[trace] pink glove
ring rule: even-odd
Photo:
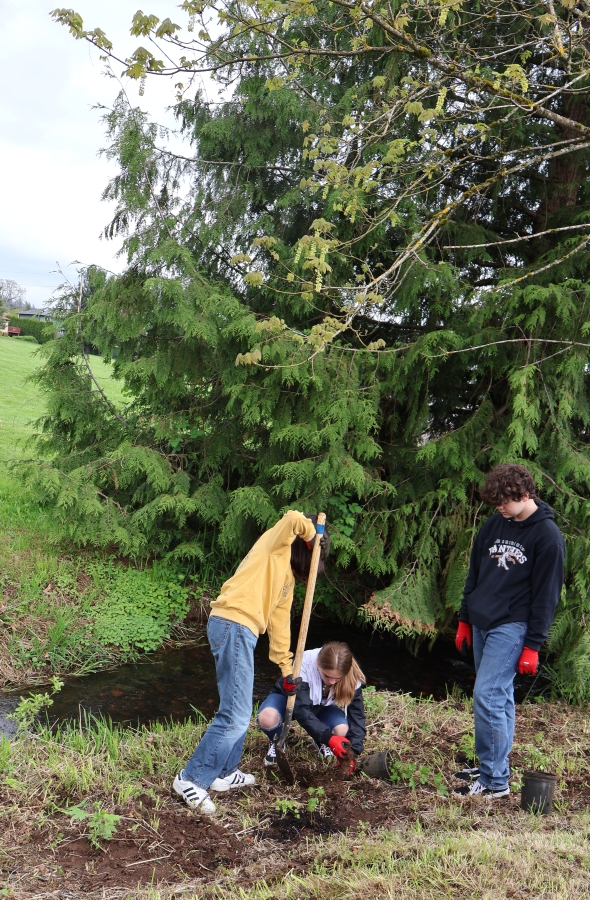
[[[517,670],[519,674],[527,674],[533,676],[537,673],[539,652],[525,646],[518,661]]]
[[[467,649],[471,647],[472,641],[472,630],[470,625],[462,621],[459,621],[455,641],[456,650],[463,655],[466,655]]]

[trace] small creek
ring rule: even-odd
[[[78,720],[85,710],[92,715],[108,717],[114,722],[136,725],[168,720],[181,721],[194,715],[195,708],[208,718],[213,717],[218,700],[213,660],[204,634],[202,644],[161,651],[140,663],[123,665],[115,669],[85,676],[68,678],[49,711],[50,721]],[[415,657],[393,636],[312,617],[307,643],[310,648],[320,646],[328,640],[342,640],[349,644],[367,678],[367,683],[379,690],[402,691],[417,696],[431,696],[443,700],[454,685],[470,696],[475,676],[472,660],[459,658],[452,642],[437,641],[431,653],[424,646]],[[254,700],[257,704],[264,698],[279,674],[278,668],[268,660],[268,644],[266,636],[261,636],[255,653],[256,669]],[[7,717],[26,690],[15,693],[0,693],[0,734],[13,734],[15,724]],[[529,678],[516,676],[515,691],[517,702],[523,702],[533,684]],[[548,686],[538,678],[533,687],[534,694],[539,694]],[[294,623],[293,634],[297,635],[298,623]]]

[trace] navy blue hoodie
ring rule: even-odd
[[[476,537],[471,553],[469,573],[466,581],[459,619],[485,630],[510,622],[528,622],[525,646],[538,651],[546,638],[554,617],[563,582],[565,544],[563,536],[555,523],[553,510],[544,502],[536,501],[538,509],[523,521],[508,519],[497,513],[485,522]]]

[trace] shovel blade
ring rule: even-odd
[[[288,761],[284,747],[277,745],[276,748],[276,756],[278,767],[288,784],[294,784],[295,780],[294,776]]]

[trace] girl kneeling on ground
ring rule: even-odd
[[[357,755],[362,754],[366,730],[362,688],[366,680],[347,644],[339,642],[328,642],[321,648],[304,651],[301,669],[301,681],[296,694],[293,717],[315,741],[321,758],[327,758],[334,755],[340,760],[347,760],[350,775],[354,770],[354,759],[348,756],[350,748]],[[281,677],[260,707],[257,722],[270,741],[270,746],[265,758],[265,766],[276,765],[275,743],[280,734],[286,708],[287,698],[292,691]]]

